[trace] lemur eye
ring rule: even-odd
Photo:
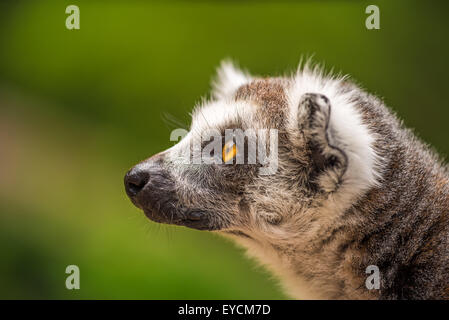
[[[233,160],[236,157],[237,153],[237,147],[234,141],[232,140],[225,143],[225,144],[222,151],[223,162],[226,163],[229,161]]]

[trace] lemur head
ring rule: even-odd
[[[271,78],[254,77],[238,69],[228,62],[224,62],[219,69],[217,77],[213,84],[212,99],[195,107],[190,131],[175,146],[136,165],[125,176],[126,191],[133,203],[144,211],[148,218],[157,222],[180,225],[203,230],[216,230],[244,237],[279,241],[311,233],[319,225],[329,223],[347,208],[354,200],[376,184],[378,177],[376,166],[376,153],[373,145],[375,138],[357,110],[352,94],[355,87],[344,79],[324,76],[319,70],[305,66],[291,77]]]

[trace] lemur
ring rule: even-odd
[[[287,294],[298,299],[449,299],[449,171],[434,152],[424,144],[376,97],[364,91],[345,76],[326,74],[320,67],[302,63],[295,74],[282,77],[256,77],[235,67],[231,62],[223,62],[213,83],[211,97],[194,108],[190,131],[181,141],[172,147],[136,165],[125,175],[125,189],[132,202],[151,220],[219,233],[234,239],[246,248],[248,253],[278,275]],[[252,129],[277,129],[277,170],[272,174],[260,174],[261,163],[200,163],[182,161],[205,130],[212,129],[221,132],[225,146],[224,131],[229,128]],[[367,266],[378,267],[380,285],[378,289],[367,289]],[[269,144],[267,135],[261,144]]]

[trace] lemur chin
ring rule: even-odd
[[[234,239],[247,248],[247,252],[269,267],[281,280],[288,293],[295,298],[344,299],[449,299],[449,171],[434,153],[408,130],[379,99],[362,90],[346,78],[326,75],[317,67],[301,66],[294,75],[283,77],[256,77],[238,69],[229,62],[224,62],[218,70],[210,99],[195,107],[190,130],[182,140],[171,148],[136,165],[125,175],[125,187],[130,198],[151,220],[217,232]],[[369,290],[365,284],[367,266],[376,266],[380,273],[380,288]],[[275,170],[268,175],[260,172],[271,163],[260,161],[258,152],[262,147],[277,156]],[[210,147],[206,144],[211,131],[220,138]],[[270,130],[277,133],[275,146],[271,145],[270,134],[259,135]],[[233,130],[233,135],[226,135],[227,130]],[[238,138],[236,132],[244,133]]]

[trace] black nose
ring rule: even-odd
[[[137,195],[144,187],[148,182],[150,177],[149,173],[147,171],[140,169],[133,168],[126,174],[124,180],[126,192],[127,192],[128,196],[133,197]]]

